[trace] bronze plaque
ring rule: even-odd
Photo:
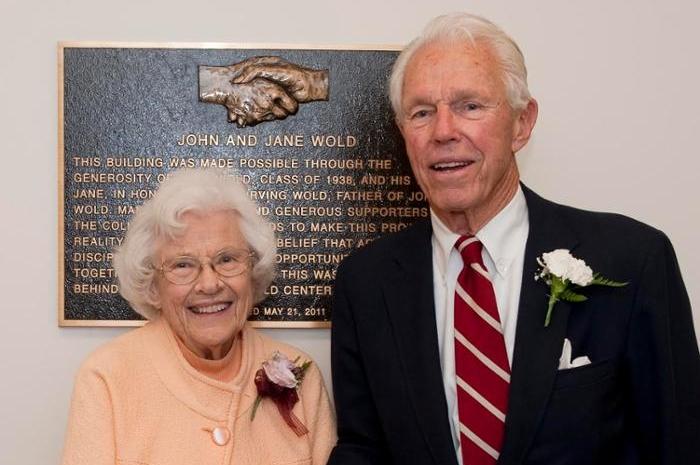
[[[250,318],[257,327],[326,327],[330,322],[332,284],[338,263],[352,250],[385,233],[397,231],[429,212],[411,175],[400,134],[393,122],[386,81],[398,52],[395,48],[371,49],[182,44],[119,44],[63,43],[59,45],[59,324],[66,326],[130,326],[144,323],[119,295],[111,264],[112,249],[120,244],[133,210],[148,197],[169,171],[181,167],[218,166],[236,171],[247,185],[262,214],[271,221],[278,235],[278,273],[266,300],[255,306]]]

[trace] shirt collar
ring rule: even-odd
[[[517,192],[507,205],[474,235],[482,242],[484,249],[495,266],[498,274],[502,276],[508,272],[518,250],[523,249],[512,238],[522,237],[526,238],[529,227],[527,204],[522,190],[519,185]],[[440,270],[444,273],[450,254],[454,250],[454,244],[460,236],[452,232],[448,228],[431,209],[431,220],[433,232],[433,241],[437,264]]]

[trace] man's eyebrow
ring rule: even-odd
[[[404,107],[409,108],[419,106],[425,106],[434,105],[435,103],[428,100],[428,99],[421,97],[413,97],[405,103]]]
[[[467,100],[483,100],[483,97],[478,92],[471,90],[466,90],[462,89],[451,93],[446,103],[449,104],[456,102]],[[446,101],[444,99],[439,99],[435,101],[432,101],[424,97],[416,96],[406,102],[404,106],[406,109],[419,106],[433,106]]]
[[[467,100],[473,99],[480,100],[481,96],[477,92],[470,90],[458,90],[450,95],[449,101],[452,102]]]

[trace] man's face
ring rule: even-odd
[[[522,112],[512,110],[507,100],[506,91],[497,62],[485,44],[454,41],[427,44],[417,51],[407,66],[404,77],[402,100],[403,115],[398,120],[413,171],[433,210],[450,227],[450,217],[465,214],[487,221],[502,209],[518,187],[519,177],[513,154],[527,143],[536,115],[536,105],[534,101]]]

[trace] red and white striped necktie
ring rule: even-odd
[[[474,236],[461,236],[455,245],[463,259],[464,267],[458,277],[455,290],[455,360],[460,438],[463,465],[478,465],[495,464],[502,448],[510,378],[510,369],[493,286],[481,256],[482,244]]]

